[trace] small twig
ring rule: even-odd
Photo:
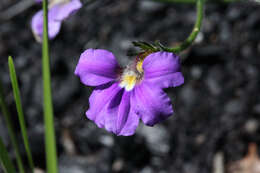
[[[219,153],[216,153],[213,159],[213,173],[223,173],[225,172],[224,169],[225,171],[224,166],[224,157],[222,152],[217,152]]]

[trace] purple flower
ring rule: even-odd
[[[59,33],[62,21],[67,18],[73,13],[78,10],[82,7],[80,0],[49,0],[49,4],[48,9],[49,7],[48,20],[48,35],[50,39],[52,39]],[[31,25],[33,33],[37,41],[41,42],[42,41],[43,29],[43,11],[41,10],[35,14],[32,19]],[[39,4],[42,0],[36,0]]]
[[[80,59],[76,68],[75,73],[80,79],[83,84],[96,87],[91,95],[89,99],[90,106],[86,114],[89,119],[94,121],[98,127],[103,128],[118,135],[130,136],[134,134],[140,119],[142,120],[145,125],[152,126],[167,118],[173,114],[171,101],[163,90],[165,88],[178,86],[184,83],[184,78],[180,70],[180,62],[179,57],[172,53],[164,52],[158,52],[150,54],[147,57],[141,56],[132,64],[123,69],[118,64],[113,54],[109,51],[98,49],[88,49],[80,55]]]

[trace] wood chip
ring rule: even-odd
[[[259,157],[257,153],[257,145],[254,143],[250,143],[252,144],[249,144],[248,152],[246,156],[242,159],[229,164],[227,167],[227,173],[260,173],[260,161]]]

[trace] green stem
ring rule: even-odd
[[[8,110],[6,103],[4,99],[4,92],[3,90],[1,80],[0,83],[0,105],[4,118],[6,122],[8,131],[11,141],[11,143],[14,149],[16,157],[16,161],[18,166],[18,169],[20,173],[25,173],[25,171],[23,165],[21,156],[19,152],[19,149],[16,136],[14,130],[11,120],[9,111]]]
[[[1,136],[0,139],[0,160],[5,172],[8,173],[15,173],[15,169],[13,164],[8,154],[8,152],[3,142]]]
[[[187,39],[179,45],[175,47],[171,48],[165,47],[163,48],[164,50],[165,51],[177,53],[179,53],[189,47],[193,42],[198,34],[200,30],[203,18],[204,8],[204,0],[197,0],[196,6],[197,10],[197,17],[196,22],[192,31]]]
[[[13,61],[11,56],[9,56],[8,61],[10,74],[11,82],[13,90],[14,97],[16,105],[18,116],[19,121],[22,134],[23,138],[23,140],[26,152],[28,159],[29,164],[32,172],[34,171],[34,166],[32,156],[30,149],[28,137],[25,123],[23,110],[21,100],[19,88],[17,80],[17,77]]]
[[[44,113],[45,133],[45,141],[47,168],[47,172],[50,173],[58,173],[57,160],[56,144],[55,135],[54,125],[53,108],[52,102],[51,87],[50,66],[49,54],[48,39],[48,8],[48,4],[47,0],[43,0],[43,8],[44,20],[43,35],[42,56],[42,64],[43,86],[43,109]]]

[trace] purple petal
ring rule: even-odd
[[[33,16],[31,25],[33,33],[35,36],[37,41],[41,42],[42,41],[43,31],[43,12],[42,10],[38,12]],[[59,33],[61,25],[61,22],[53,20],[52,18],[53,16],[53,12],[51,9],[48,15],[48,33],[49,39],[52,39]]]
[[[81,82],[85,84],[86,85],[93,86],[97,86],[102,85],[115,80],[117,77],[118,70],[120,70],[120,68],[114,56],[111,52],[105,50],[99,49],[88,49],[82,53],[80,57],[80,59],[76,67],[75,74],[76,75],[80,77]]]
[[[94,89],[89,99],[89,108],[86,114],[89,119],[94,121],[98,126],[98,127],[103,128],[104,126],[104,109],[105,105],[109,104],[109,103],[116,94],[121,90],[123,89],[118,86],[118,83],[113,83],[115,84],[108,84],[97,87]]]
[[[133,135],[138,125],[139,121],[139,117],[131,110],[130,103],[130,92],[126,92],[118,86],[118,83],[114,83],[114,84],[107,88],[100,87],[94,90],[90,98],[90,108],[86,113],[88,118],[92,120],[101,128],[105,127],[105,129],[118,135],[122,135],[126,136]]]
[[[36,3],[41,3],[43,1],[41,0],[35,0]]]
[[[141,84],[136,86],[133,92],[131,99],[131,105],[132,105],[135,112],[142,120],[144,124],[151,126],[167,118],[173,114],[173,112],[171,102],[169,98],[163,90],[158,88],[151,88],[151,84],[150,86],[149,83],[142,82]]]
[[[78,10],[82,7],[82,2],[81,4],[80,0],[72,0],[69,2],[64,4],[60,4],[56,5],[57,7],[56,11],[55,20],[60,20],[60,21],[65,19],[69,17],[72,14]]]
[[[72,0],[68,3],[62,4],[58,4],[54,6],[49,9],[48,18],[48,33],[49,39],[51,39],[55,38],[58,33],[59,33],[61,26],[62,19],[63,20],[70,16],[69,15],[73,13],[82,7],[80,0]],[[35,36],[37,41],[41,42],[42,41],[43,29],[43,12],[42,10],[37,13],[36,13],[32,19],[32,23],[31,24],[32,30]],[[41,0],[36,0],[36,2],[41,2]]]
[[[180,60],[178,56],[172,53],[166,52],[155,52],[157,53],[153,53],[146,57],[144,61],[142,66],[144,71],[144,81],[149,82],[158,86],[162,88],[175,87],[180,85],[184,83],[184,78],[180,70],[181,65],[180,64]]]
[[[139,123],[139,119],[138,115],[134,112],[132,108],[131,108],[129,113],[127,117],[127,119],[120,132],[118,135],[126,136],[130,136],[134,134]]]
[[[127,92],[123,89],[113,98],[108,106],[107,111],[107,113],[105,117],[105,127],[107,130],[112,132],[118,135],[129,136],[134,134],[139,122],[139,118],[132,110],[130,104],[130,98],[131,92]]]

